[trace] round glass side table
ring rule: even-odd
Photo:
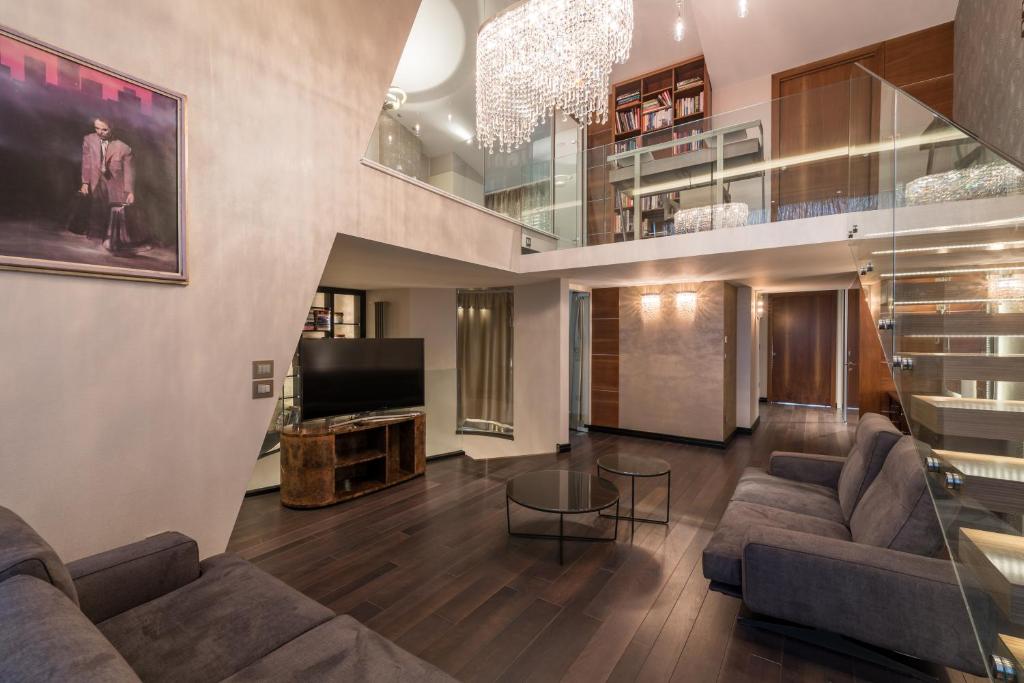
[[[629,477],[631,486],[630,514],[616,517],[630,522],[632,534],[636,522],[663,524],[668,524],[670,516],[671,484],[671,465],[666,461],[658,458],[625,454],[610,454],[599,457],[597,461],[597,473],[600,478],[603,472]],[[637,477],[650,478],[664,476],[668,479],[664,519],[640,518],[636,517],[636,481]]]
[[[619,512],[619,492],[611,482],[585,472],[561,470],[541,470],[518,475],[508,481],[506,487],[506,510],[509,535],[517,537],[555,539],[559,541],[559,562],[563,564],[563,544],[565,540],[582,541],[603,541],[612,542],[617,540]],[[613,537],[572,536],[564,534],[564,516],[602,511],[615,505],[615,528]],[[559,514],[559,534],[513,532],[511,525],[510,502],[538,511]]]

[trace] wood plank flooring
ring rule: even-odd
[[[902,680],[892,674],[851,659],[738,625],[741,601],[710,591],[701,571],[700,558],[744,466],[764,466],[772,449],[845,455],[853,431],[825,410],[763,404],[761,424],[753,435],[736,437],[725,451],[603,434],[576,435],[569,453],[485,461],[457,458],[429,462],[426,476],[367,497],[321,510],[299,511],[282,508],[275,493],[245,499],[228,548],[339,613],[346,613],[463,681],[829,681],[835,683]],[[638,524],[632,538],[627,524],[620,523],[618,543],[566,543],[564,565],[558,565],[556,542],[506,536],[504,481],[521,472],[550,468],[593,471],[597,456],[616,452],[647,454],[669,460],[674,468],[670,525]],[[639,510],[657,516],[664,507],[663,483],[641,482],[638,491]],[[513,524],[540,526],[551,522],[537,513],[513,508]],[[975,680],[958,672],[940,671],[940,679],[962,683]],[[610,520],[594,520],[601,529],[609,531]]]

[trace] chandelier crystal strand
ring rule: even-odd
[[[530,140],[532,132],[557,110],[584,124],[608,120],[610,77],[613,65],[628,60],[633,31],[633,0],[523,0],[500,13],[480,28],[477,40],[476,87],[476,129],[478,144],[489,151],[509,151]]]

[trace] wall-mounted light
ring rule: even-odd
[[[694,291],[685,291],[683,292],[677,292],[675,296],[676,308],[681,311],[688,312],[692,312],[696,310],[697,298],[697,293]]]
[[[661,303],[661,294],[643,294],[641,297],[641,307],[646,313],[660,309]]]
[[[755,310],[757,319],[762,319],[765,312],[765,308],[764,297],[759,295],[757,298]]]
[[[744,18],[748,16],[749,12],[749,5],[748,0],[738,0],[737,11],[739,18]]]

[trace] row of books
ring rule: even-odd
[[[644,114],[643,119],[643,131],[647,132],[667,127],[671,127],[674,123],[671,109],[662,109],[651,113]]]
[[[633,208],[634,200],[632,195],[622,192],[617,192],[615,195],[615,209],[617,210]]]
[[[701,146],[701,142],[697,141],[698,142],[689,142],[684,144],[676,145],[675,148],[675,153],[690,152],[698,150]],[[688,126],[684,132],[677,133],[678,137],[683,138],[702,133],[703,129],[699,127],[690,127]]]
[[[642,109],[645,114],[653,111],[671,106],[672,102],[672,97],[669,90],[664,90],[654,98],[647,99],[643,103]]]
[[[675,106],[675,113],[676,117],[683,117],[704,112],[704,92],[702,91],[697,95],[689,97],[684,97],[677,99]]]
[[[703,84],[703,78],[699,76],[679,80],[676,85],[676,89],[679,90]]]
[[[622,106],[633,102],[637,102],[641,99],[641,95],[640,91],[635,91],[633,92],[626,93],[619,95],[616,99],[616,107]]]
[[[615,153],[619,153],[623,152],[630,151],[636,148],[636,137],[621,141],[615,143]]]
[[[616,113],[617,129],[619,133],[636,130],[639,124],[639,111],[636,109],[621,111]]]

